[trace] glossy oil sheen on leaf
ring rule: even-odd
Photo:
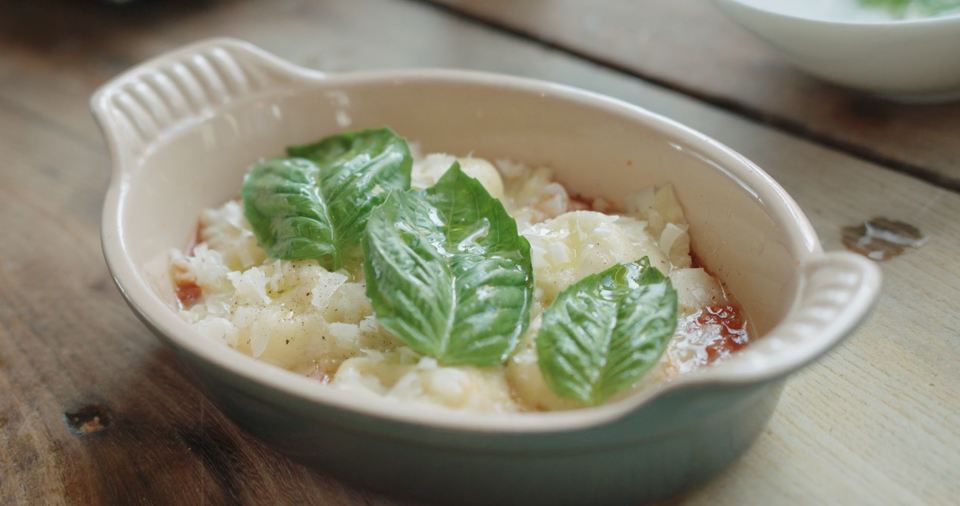
[[[536,341],[540,369],[547,385],[560,396],[577,400],[589,405],[597,405],[628,387],[652,367],[659,359],[677,327],[677,296],[670,281],[645,258],[636,262],[615,266],[600,273],[589,276],[564,290],[546,310]]]
[[[416,351],[437,358],[442,365],[470,364],[480,366],[493,366],[505,361],[528,326],[533,297],[533,276],[529,243],[518,234],[515,220],[507,214],[502,204],[491,196],[477,180],[466,176],[455,163],[434,187],[421,192],[413,191],[393,192],[384,203],[373,211],[363,239],[364,269],[368,293],[379,323]]]
[[[332,136],[310,145],[289,147],[287,151],[292,158],[276,158],[256,165],[246,178],[241,192],[247,217],[260,243],[270,257],[287,260],[315,258],[327,269],[334,270],[360,263],[360,240],[371,210],[383,201],[390,190],[409,189],[412,160],[406,141],[384,128]]]

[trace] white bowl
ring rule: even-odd
[[[851,332],[867,314],[879,293],[880,273],[870,260],[848,253],[824,253],[813,228],[786,192],[754,164],[708,137],[630,104],[557,84],[483,73],[437,70],[380,71],[328,76],[288,64],[245,43],[218,38],[190,46],[142,64],[104,85],[91,99],[93,111],[104,132],[113,159],[113,177],[104,203],[102,237],[105,258],[118,286],[139,318],[177,353],[211,398],[239,425],[281,451],[364,486],[436,501],[481,504],[590,504],[654,500],[714,476],[746,450],[767,423],[786,377],[824,354]],[[307,142],[339,131],[386,125],[426,149],[551,165],[560,181],[583,195],[622,199],[632,191],[671,180],[685,208],[695,252],[738,298],[762,338],[723,363],[618,402],[577,411],[505,415],[464,413],[395,403],[339,390],[256,360],[205,337],[177,316],[175,292],[166,269],[167,251],[186,246],[195,232],[199,211],[235,197],[250,163],[278,153],[287,145]]]
[[[895,20],[883,11],[860,8],[854,0],[713,0],[717,7],[731,18],[775,47],[793,64],[815,76],[837,84],[866,91],[897,100],[912,102],[936,102],[960,98],[960,13],[933,17]]]

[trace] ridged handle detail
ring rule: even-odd
[[[867,316],[879,297],[882,276],[879,267],[872,261],[862,256],[846,252],[829,252],[804,264],[795,304],[781,323],[758,341],[734,356],[715,370],[716,374],[707,371],[707,376],[718,376],[736,380],[756,380],[756,375],[771,377],[792,372],[817,359],[838,344],[858,326]]]
[[[268,90],[272,93],[282,90],[283,84],[323,78],[322,73],[294,66],[247,43],[232,39],[219,38],[200,42],[139,65],[102,86],[91,99],[91,107],[115,154],[123,158],[130,156],[137,157],[148,151],[150,145],[183,125],[210,117],[221,107],[234,101],[247,99]]]

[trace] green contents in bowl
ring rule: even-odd
[[[923,17],[935,16],[950,11],[960,9],[960,1],[956,0],[858,0],[861,6],[876,8],[882,8],[888,11],[894,16],[900,18]]]

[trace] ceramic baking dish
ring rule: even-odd
[[[105,258],[120,290],[143,323],[176,352],[213,401],[240,426],[283,453],[363,487],[440,502],[480,504],[601,504],[658,499],[712,477],[744,452],[764,428],[788,376],[828,352],[858,325],[877,299],[880,271],[868,259],[847,253],[826,253],[802,211],[779,185],[747,159],[706,136],[629,103],[551,83],[483,73],[445,70],[398,70],[328,75],[294,66],[243,42],[216,38],[179,49],[135,67],[103,86],[92,98],[92,108],[106,138],[114,167],[103,210],[102,240]],[[654,184],[673,182],[690,223],[693,247],[699,259],[739,299],[761,339],[727,361],[611,404],[577,411],[513,414],[476,414],[428,408],[352,395],[253,359],[202,336],[177,316],[175,294],[166,267],[168,250],[185,247],[195,233],[199,211],[237,196],[245,170],[258,159],[281,153],[285,145],[308,142],[336,132],[386,125],[421,144],[425,152],[441,151],[552,166],[558,180],[575,193],[617,201],[630,192]]]

